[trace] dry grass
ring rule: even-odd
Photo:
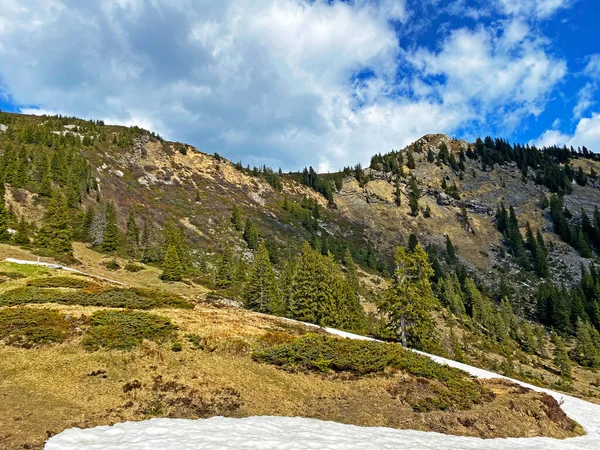
[[[515,386],[485,382],[497,394],[494,400],[468,411],[415,413],[402,397],[428,391],[423,382],[398,372],[390,372],[380,376],[320,375],[299,372],[292,373],[252,361],[250,354],[252,348],[264,341],[301,333],[302,329],[288,322],[237,309],[197,306],[195,310],[162,310],[161,315],[167,316],[178,326],[182,352],[172,352],[169,346],[147,342],[130,352],[114,351],[86,352],[80,344],[81,336],[63,344],[26,350],[0,345],[0,431],[0,448],[41,448],[47,436],[73,426],[88,427],[128,420],[140,420],[154,416],[177,417],[206,417],[217,414],[238,417],[257,415],[303,416],[363,425],[399,427],[485,437],[549,435],[562,438],[579,433],[551,420],[543,412],[543,402],[532,392],[513,392]],[[101,308],[52,305],[52,309],[73,317],[88,316]],[[195,334],[208,344],[204,350],[198,350],[183,337],[188,334]]]

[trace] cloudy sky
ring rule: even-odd
[[[488,135],[505,137],[514,142],[583,145],[600,153],[600,47],[597,35],[600,5],[596,0],[125,0],[0,0],[0,110],[60,114],[144,126],[171,140],[187,142],[208,153],[217,152],[233,160],[293,170],[309,165],[324,171],[369,160],[372,154],[398,149],[427,133],[443,133],[467,139]]]

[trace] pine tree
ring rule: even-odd
[[[23,217],[21,217],[20,221],[19,221],[16,234],[14,236],[14,243],[21,245],[30,245],[29,229],[28,225]]]
[[[446,235],[446,261],[450,264],[451,264],[457,261],[456,251],[448,235]]]
[[[319,285],[316,281],[320,278],[320,268],[318,262],[317,254],[314,252],[309,243],[305,241],[302,246],[301,252],[296,263],[296,272],[294,278],[294,285],[289,302],[289,312],[292,318],[303,321],[312,323],[316,323],[319,315],[318,311]]]
[[[37,236],[36,242],[39,247],[46,248],[57,253],[61,253],[72,254],[72,231],[66,198],[58,189],[53,194],[47,209],[45,218]]]
[[[188,245],[187,238],[183,229],[175,224],[172,220],[166,222],[163,228],[164,242],[163,251],[163,255],[169,245],[173,245],[177,251],[179,260],[185,276],[190,270],[192,265],[189,247]]]
[[[434,306],[434,301],[429,280],[433,273],[426,254],[419,244],[412,252],[408,252],[402,247],[398,248],[395,255],[396,269],[391,286],[386,292],[380,306],[381,311],[385,314],[389,326],[399,337],[403,346],[411,345],[422,348],[435,337],[435,329],[431,313]]]
[[[138,256],[139,250],[139,237],[140,239],[139,227],[138,227],[134,217],[133,210],[130,210],[127,223],[126,236],[125,234],[126,242],[126,251],[127,255],[134,258]]]
[[[118,233],[116,212],[114,204],[108,203],[106,206],[106,226],[102,238],[102,242],[100,248],[103,252],[110,253],[116,251],[118,246]]]
[[[90,231],[94,220],[94,208],[90,206],[85,211],[84,219],[82,225],[82,230],[81,234],[82,238],[85,242],[91,241],[91,235]]]
[[[244,222],[240,211],[238,207],[234,203],[232,211],[231,219],[230,219],[232,224],[237,231],[243,231],[244,229]]]
[[[581,365],[594,368],[600,365],[600,355],[598,349],[595,344],[590,330],[591,326],[578,317],[576,325],[576,344],[572,352],[572,358]]]
[[[416,166],[412,149],[409,149],[408,151],[407,162],[407,167],[412,170],[416,168]]]
[[[254,255],[254,261],[251,267],[249,279],[244,290],[243,295],[247,308],[263,313],[268,313],[280,315],[284,313],[283,304],[277,284],[275,273],[271,265],[268,251],[264,241],[261,241]]]
[[[570,379],[571,377],[571,366],[570,361],[564,341],[558,336],[555,336],[554,363],[558,369],[563,380]]]
[[[166,281],[181,281],[183,278],[183,269],[178,256],[177,249],[175,245],[171,244],[167,248],[166,252],[164,256],[162,265],[163,271],[160,276],[161,280]]]
[[[232,285],[235,279],[235,267],[233,257],[233,253],[230,247],[226,246],[218,261],[216,275],[215,280],[215,284],[218,288],[222,289],[226,289]]]
[[[419,204],[418,200],[420,195],[418,185],[416,179],[413,177],[410,182],[409,207],[410,205],[411,215],[416,216],[418,215],[419,208]]]
[[[257,228],[255,224],[248,218],[245,223],[243,237],[247,244],[250,249],[253,250],[257,248],[259,241],[259,233]]]
[[[8,241],[10,238],[10,234],[8,230],[9,215],[5,208],[4,193],[4,185],[2,182],[0,185],[0,241]]]
[[[158,260],[156,249],[153,245],[153,233],[152,224],[150,220],[146,217],[144,220],[140,241],[141,260],[143,263],[147,263],[152,262]]]

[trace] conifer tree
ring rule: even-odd
[[[4,194],[5,192],[4,183],[0,183],[0,241],[6,241],[10,239],[10,234],[8,231],[9,214],[5,207]]]
[[[82,231],[81,235],[83,240],[87,242],[91,240],[91,234],[90,232],[94,218],[94,208],[90,205],[85,211],[84,217],[82,225]]]
[[[257,248],[259,241],[259,235],[258,230],[255,224],[248,218],[245,223],[243,237],[247,244],[250,249],[253,250]]]
[[[250,272],[249,279],[244,290],[243,295],[247,308],[263,313],[270,313],[280,315],[284,313],[283,304],[277,284],[275,273],[271,265],[268,251],[264,241],[261,241],[254,255],[254,261],[251,267]]]
[[[43,223],[38,233],[36,242],[39,247],[46,248],[57,253],[61,253],[72,254],[72,231],[66,198],[58,189],[53,194],[47,209]]]
[[[21,245],[30,245],[29,231],[29,227],[23,216],[19,221],[16,234],[14,236],[14,243]]]
[[[591,326],[578,317],[576,325],[576,344],[572,352],[572,359],[576,361],[581,365],[594,368],[600,365],[600,355],[592,337]]]
[[[418,185],[416,179],[412,176],[410,183],[409,204],[411,212],[411,215],[416,216],[418,215],[419,208],[419,204],[418,200],[420,195]]]
[[[243,231],[244,229],[244,222],[240,211],[238,207],[234,203],[232,211],[231,219],[230,219],[232,224],[237,231]]]
[[[413,233],[410,233],[409,236],[408,240],[407,249],[411,252],[413,252],[419,243],[417,236]]]
[[[455,247],[453,245],[448,235],[446,235],[446,261],[450,264],[454,263],[457,259]]]
[[[407,167],[412,170],[416,168],[416,166],[412,149],[409,149],[408,151],[407,162]]]
[[[126,238],[126,251],[127,255],[134,258],[138,256],[139,250],[139,239],[140,237],[139,228],[137,224],[133,212],[132,208],[129,213],[125,238]]]
[[[178,226],[170,219],[163,228],[164,239],[163,256],[168,245],[173,245],[177,251],[180,263],[182,267],[184,274],[188,273],[191,268],[191,257],[186,235],[182,228]]]
[[[403,346],[411,345],[422,348],[435,337],[434,323],[431,315],[434,305],[434,301],[429,280],[433,273],[426,254],[419,244],[412,252],[408,252],[402,247],[398,248],[395,255],[396,269],[391,286],[386,292],[380,305],[380,309],[386,316],[389,327],[395,332],[400,339]]]
[[[218,261],[216,275],[215,280],[215,284],[218,288],[223,289],[230,287],[233,283],[235,279],[235,269],[233,257],[233,253],[230,247],[226,246]]]
[[[161,280],[166,281],[181,281],[183,278],[183,269],[178,256],[177,249],[175,245],[171,244],[172,245],[168,245],[166,252],[164,256],[162,265],[163,271],[160,276]]]
[[[118,241],[118,233],[116,212],[114,204],[108,203],[106,206],[106,226],[102,238],[102,242],[100,247],[103,252],[109,253],[117,251]]]
[[[309,243],[305,241],[302,246],[301,252],[296,263],[296,272],[294,278],[294,285],[289,302],[289,312],[292,318],[303,321],[312,323],[316,323],[319,316],[318,311],[319,285],[316,281],[320,278],[320,270],[317,255],[312,249]]]
[[[144,263],[148,263],[157,260],[156,252],[153,246],[153,242],[152,237],[153,233],[151,221],[146,217],[144,220],[140,241],[140,245],[141,261]]]
[[[572,371],[570,362],[566,347],[563,340],[559,336],[555,336],[554,363],[558,369],[564,381],[565,380],[570,379]]]

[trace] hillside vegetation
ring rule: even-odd
[[[64,117],[39,117],[0,113],[0,154],[0,256],[56,261],[117,282],[56,273],[44,268],[4,264],[0,274],[1,351],[6,352],[11,377],[47,377],[33,366],[56,371],[56,364],[84,364],[85,370],[110,372],[112,397],[83,409],[91,423],[151,416],[203,417],[214,414],[298,414],[362,424],[378,424],[486,436],[544,434],[564,436],[577,432],[568,421],[527,407],[519,417],[500,411],[514,388],[477,382],[434,370],[431,376],[409,372],[399,347],[355,347],[303,336],[307,332],[238,308],[368,334],[595,400],[600,394],[600,284],[600,275],[594,263],[600,250],[599,160],[586,149],[536,148],[489,138],[472,143],[429,134],[403,150],[374,155],[368,169],[360,165],[330,174],[317,174],[311,167],[292,174],[262,166],[250,168],[181,143],[166,141],[150,131]],[[337,359],[336,351],[377,353],[386,349],[371,371]],[[209,377],[221,390],[200,398],[193,373],[205,364],[218,372]],[[281,384],[271,394],[288,406],[260,405],[261,377],[276,374]],[[299,379],[318,385],[310,402],[295,391],[283,401],[281,395]],[[138,395],[154,406],[117,409],[122,396],[117,383],[132,383],[124,393],[134,405]],[[483,424],[456,425],[458,410],[476,411]],[[346,393],[319,405],[316,392],[324,388]],[[64,389],[92,390],[91,378],[80,376]],[[395,388],[382,388],[389,376],[416,380]],[[167,366],[158,381],[148,379],[157,358]],[[244,372],[254,379],[256,393],[240,392]],[[226,333],[208,338],[194,322]],[[374,399],[359,418],[356,406],[361,398]],[[518,426],[523,416],[533,417],[529,430]],[[523,391],[523,402],[546,402]],[[240,372],[234,380],[226,373],[227,363]],[[59,404],[72,396],[63,390],[55,396]],[[256,403],[239,399],[256,394]],[[413,417],[400,423],[388,417]]]

